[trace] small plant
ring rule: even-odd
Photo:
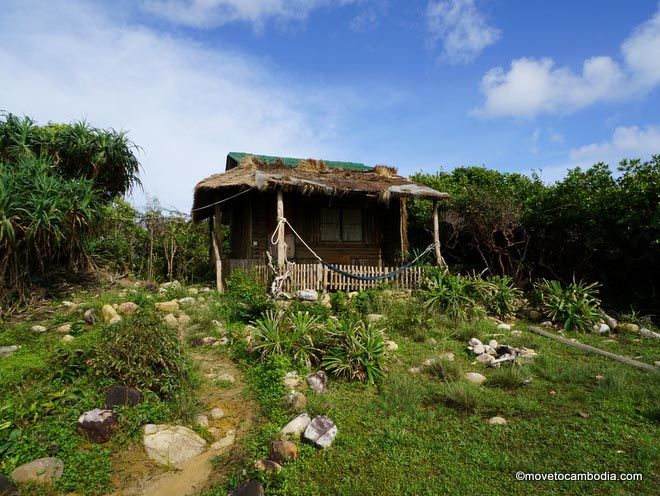
[[[426,300],[425,306],[430,309],[436,310],[447,315],[452,321],[464,321],[479,315],[479,311],[476,300],[470,295],[470,285],[467,279],[459,275],[454,275],[447,272],[438,272],[426,280],[426,287],[423,293]]]
[[[488,385],[505,389],[514,389],[524,384],[524,381],[530,377],[530,373],[526,368],[513,364],[510,366],[505,366],[494,370],[489,376]]]
[[[596,297],[599,287],[597,283],[585,284],[573,282],[564,288],[559,281],[543,279],[535,284],[536,292],[545,312],[554,320],[563,323],[564,330],[573,330],[589,332],[595,323],[601,319],[600,307],[600,300]]]
[[[235,269],[231,273],[226,282],[227,291],[226,296],[231,305],[234,320],[244,322],[248,322],[258,318],[263,313],[273,308],[273,303],[268,297],[266,287],[258,282],[256,274],[246,272],[240,269]]]
[[[520,306],[520,301],[522,297],[522,291],[514,286],[511,278],[507,276],[494,276],[489,278],[480,286],[479,299],[489,314],[501,318],[505,318],[514,314]]]
[[[460,363],[455,361],[451,361],[446,359],[439,359],[432,362],[427,368],[428,372],[434,376],[446,382],[455,381],[461,377],[462,373],[462,367]]]
[[[452,408],[469,412],[474,412],[481,402],[482,393],[479,388],[469,383],[463,382],[449,382],[444,384],[440,394],[440,400],[446,405]]]

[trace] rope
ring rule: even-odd
[[[280,228],[280,224],[286,224],[300,241],[321,264],[329,269],[346,277],[363,281],[376,281],[389,279],[395,277],[414,265],[417,261],[434,248],[434,244],[430,245],[413,260],[393,271],[389,273],[375,276],[365,276],[348,272],[341,269],[325,261],[314,251],[296,231],[285,217],[280,218],[271,238],[271,243],[276,245],[275,236]]]
[[[232,196],[218,201],[204,206],[192,209],[191,212],[193,212],[205,209],[225,202],[235,198],[252,190],[255,187],[251,187],[238,193]]]

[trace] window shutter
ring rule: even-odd
[[[336,208],[321,208],[320,215],[320,237],[321,241],[333,241],[337,242],[341,241],[340,232],[340,211]]]

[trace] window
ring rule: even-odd
[[[320,214],[320,241],[340,242],[343,241],[354,242],[358,242],[362,241],[362,212],[360,209],[346,208],[322,208]]]

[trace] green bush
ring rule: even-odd
[[[444,271],[445,272],[437,272],[429,277],[425,283],[425,287],[422,294],[426,301],[425,306],[430,309],[446,314],[452,321],[464,321],[482,314],[477,304],[477,300],[471,295],[472,287],[467,278]]]
[[[525,380],[530,378],[531,374],[527,368],[515,364],[505,365],[495,370],[489,375],[487,385],[497,387],[504,389],[514,389],[523,385]]]
[[[480,283],[475,286],[478,300],[483,306],[488,314],[496,317],[503,318],[512,316],[519,309],[522,296],[522,291],[514,286],[512,279],[507,276],[494,276],[485,280],[475,277],[475,279],[479,279]]]
[[[565,330],[591,331],[595,323],[601,319],[600,307],[600,301],[596,296],[598,289],[598,283],[585,284],[573,282],[564,288],[559,281],[543,279],[535,284],[536,293],[544,311],[548,315],[555,321],[562,323]]]
[[[275,307],[268,296],[266,286],[259,283],[256,272],[247,272],[239,268],[232,271],[226,282],[226,298],[230,304],[233,313],[232,318],[237,321],[246,322],[253,321],[261,316],[261,314]]]

